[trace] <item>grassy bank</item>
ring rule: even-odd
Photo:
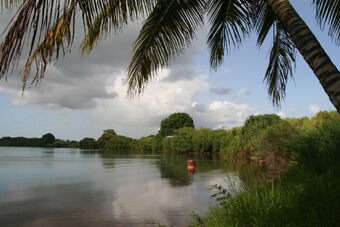
[[[340,222],[340,182],[338,178],[340,171],[340,122],[339,115],[334,112],[323,112],[311,119],[291,119],[284,122],[271,122],[268,127],[263,127],[259,124],[255,127],[253,122],[245,122],[249,130],[240,129],[239,138],[249,135],[248,140],[235,142],[235,146],[226,151],[226,157],[240,159],[245,157],[262,165],[267,170],[274,171],[276,166],[276,175],[270,175],[271,182],[238,193],[230,198],[222,200],[219,205],[211,208],[208,214],[195,218],[192,226],[338,226]]]

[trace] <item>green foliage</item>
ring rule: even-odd
[[[212,130],[208,129],[199,129],[195,131],[195,132],[192,139],[193,144],[193,148],[195,152],[202,153],[207,153],[207,152],[211,153],[212,151],[213,143],[213,139]]]
[[[103,146],[104,151],[119,152],[129,152],[131,149],[132,139],[124,136],[117,136],[117,135],[112,137],[107,141],[106,142],[104,148]]]
[[[38,138],[34,138],[16,137],[2,137],[0,141],[0,146],[13,146],[32,147],[41,147],[46,146],[46,144],[42,142],[42,140]]]
[[[49,145],[49,147],[62,148],[79,148],[79,142],[72,140],[73,141],[67,140],[62,140],[58,139],[51,145]]]
[[[127,152],[131,151],[136,148],[135,142],[133,139],[123,136],[117,135],[115,131],[112,129],[106,129],[108,130],[104,130],[103,134],[101,136],[97,141],[97,147],[104,150],[106,152]]]
[[[170,137],[167,137],[163,139],[163,150],[167,152],[171,152],[186,153],[193,152],[192,137],[195,130],[192,128],[185,127],[187,128],[182,128],[175,130],[174,136]]]
[[[96,149],[97,147],[97,143],[95,139],[91,138],[83,138],[79,143],[79,148],[84,149]]]
[[[133,151],[141,153],[147,152],[158,153],[162,151],[162,138],[158,136],[155,136],[151,135],[153,136],[144,137],[138,140],[134,140],[132,145],[131,148]]]
[[[98,147],[100,148],[104,148],[107,142],[112,138],[118,135],[116,133],[113,129],[106,129],[108,130],[104,130],[103,134],[101,136],[97,141]]]
[[[48,143],[48,141],[51,142],[52,140],[48,135],[47,133],[45,137],[45,141],[41,138],[35,138],[15,137],[4,137],[0,139],[0,146],[9,146],[30,147],[42,147],[69,148],[77,148],[79,145],[77,141],[71,141],[67,140],[55,139],[53,143]]]
[[[293,151],[296,156],[298,161],[302,165],[311,172],[324,173],[328,171],[329,169],[334,167],[339,166],[340,160],[340,154],[339,150],[340,146],[340,117],[338,113],[334,112],[326,113],[327,112],[322,112],[309,121],[301,131],[299,137],[294,145]]]
[[[182,128],[177,130],[176,130],[173,136],[170,136],[163,139],[163,151],[167,152],[190,153],[203,153],[207,154],[218,153],[221,151],[222,147],[226,146],[230,138],[228,131],[224,130],[199,129],[187,128]]]
[[[260,131],[272,125],[280,122],[281,121],[280,117],[274,114],[266,114],[264,115],[250,116],[246,121],[241,131],[241,140],[242,144],[248,143],[251,139],[257,136]]]
[[[255,162],[259,161],[267,168],[269,163],[271,164],[271,168],[275,168],[279,166],[274,162],[279,162],[285,167],[281,166],[282,170],[287,167],[287,163],[283,164],[284,160],[290,155],[287,154],[289,149],[286,145],[291,143],[292,138],[295,136],[295,129],[287,120],[281,120],[279,116],[272,114],[265,114],[267,115],[250,116],[246,121],[243,127],[229,130],[223,145],[221,149],[224,155],[224,157],[230,160],[255,161]]]
[[[214,130],[203,128],[194,131],[194,133],[192,139],[193,146],[193,150],[198,153],[217,153],[221,152],[222,148],[223,147],[224,147],[229,143],[231,139],[230,132],[229,132],[225,130]]]
[[[269,156],[274,153],[289,154],[288,158],[292,163],[287,172],[273,182],[251,188],[223,201],[216,206],[212,207],[205,217],[197,216],[191,225],[196,226],[319,226],[337,226],[340,221],[340,182],[338,178],[340,171],[340,115],[335,112],[321,112],[311,119],[306,118],[283,120],[259,131],[257,135],[253,134],[252,139],[247,142],[247,149],[251,145],[254,151],[251,156]],[[239,146],[241,150],[245,147]]]
[[[210,226],[214,227],[221,226],[302,226],[338,226],[340,219],[339,213],[340,211],[340,182],[337,180],[340,168],[335,169],[331,168],[332,172],[327,174],[317,174],[306,171],[301,165],[296,168],[293,168],[287,175],[280,180],[250,188],[224,200],[216,206],[210,208],[208,214],[204,217],[197,216],[192,225],[195,226]]]
[[[268,127],[260,132],[254,139],[251,144],[259,155],[264,154],[271,152],[275,152],[281,154],[286,154],[291,152],[291,145],[297,138],[297,131],[290,123],[286,121],[281,122]]]
[[[232,129],[227,131],[227,135],[226,133],[225,138],[223,141],[220,152],[222,152],[223,155],[225,159],[230,160],[234,159],[237,155],[241,148],[240,143],[241,145],[240,140],[241,128],[234,128]]]
[[[50,144],[54,143],[56,139],[55,136],[51,133],[46,133],[48,134],[44,134],[41,139],[44,144]]]
[[[194,128],[194,124],[193,120],[188,114],[184,113],[176,113],[172,114],[168,117],[162,120],[161,123],[159,134],[159,135],[164,137],[166,136],[173,135],[174,131],[181,128],[188,127]]]

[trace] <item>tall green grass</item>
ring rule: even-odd
[[[253,226],[340,226],[340,190],[339,183],[334,183],[333,179],[326,177],[311,177],[297,183],[281,181],[276,181],[264,186],[242,192],[234,196],[219,203],[217,206],[211,207],[207,215],[203,217],[196,217],[191,225],[196,226]]]

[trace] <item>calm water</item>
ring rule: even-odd
[[[0,227],[11,226],[153,226],[157,223],[179,226],[187,226],[190,221],[192,211],[204,213],[212,202],[207,186],[214,184],[224,184],[224,177],[229,176],[238,181],[238,174],[234,172],[227,172],[225,165],[222,161],[210,158],[197,158],[197,167],[195,173],[188,173],[186,166],[187,157],[183,156],[168,157],[155,155],[107,155],[85,152],[75,149],[16,148],[0,147]]]

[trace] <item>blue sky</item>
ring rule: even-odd
[[[90,56],[81,57],[76,44],[72,54],[60,64],[49,67],[45,79],[37,86],[29,87],[22,96],[19,76],[12,75],[8,82],[0,81],[0,136],[18,136],[39,137],[48,131],[63,139],[80,139],[84,137],[98,138],[104,129],[111,128],[124,135],[138,137],[156,133],[161,119],[174,112],[183,111],[192,115],[197,127],[228,128],[242,124],[250,114],[277,113],[285,117],[313,116],[317,110],[335,110],[313,73],[298,53],[297,66],[294,74],[295,80],[290,80],[287,92],[287,96],[280,109],[273,107],[268,97],[263,78],[268,62],[270,40],[259,50],[255,43],[255,37],[251,37],[243,43],[240,49],[230,54],[217,72],[210,72],[208,62],[208,52],[205,44],[206,28],[198,32],[198,38],[189,49],[172,64],[170,68],[162,71],[157,79],[152,82],[141,97],[130,101],[126,99],[125,72],[130,57],[132,41],[136,38],[140,24],[133,24],[121,35],[108,37]],[[316,25],[313,8],[309,5],[311,1],[293,0],[292,3],[317,37],[335,64],[339,67],[340,57],[339,47],[334,44],[327,35],[327,30],[321,32]],[[4,14],[5,19],[0,22],[1,29],[9,17]]]

